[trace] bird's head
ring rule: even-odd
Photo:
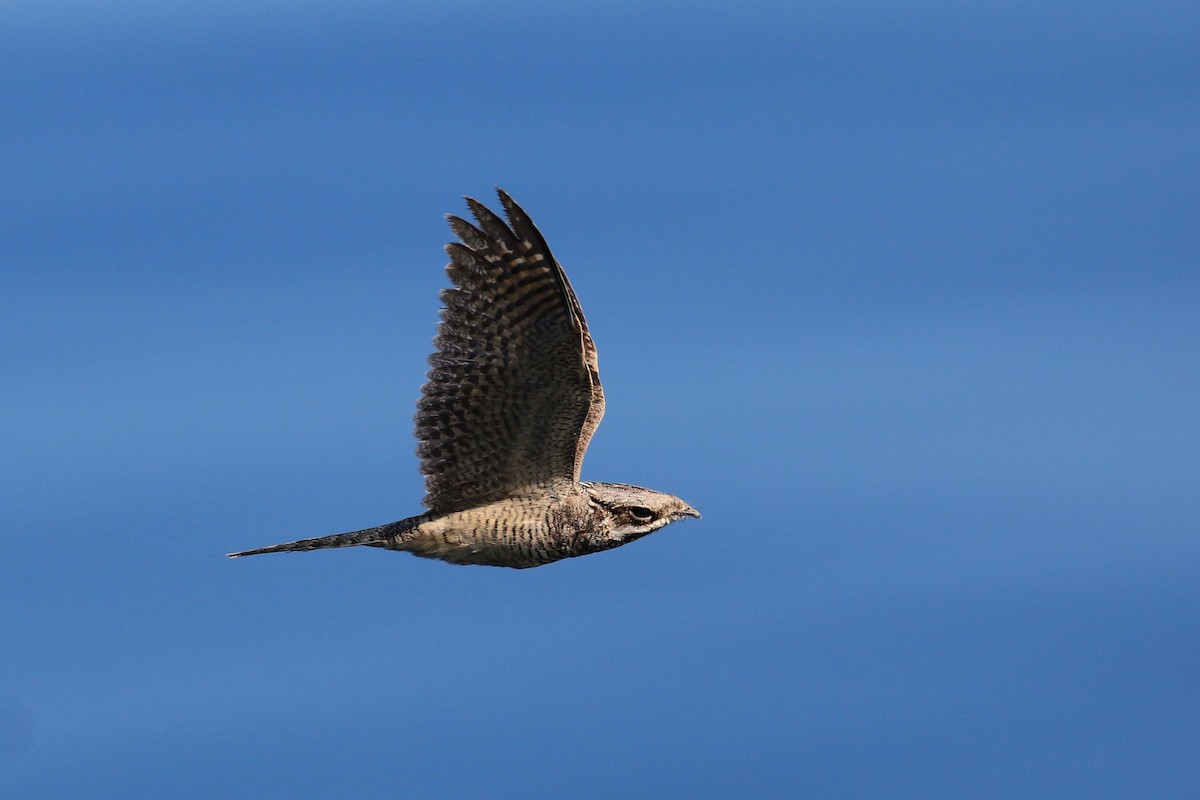
[[[687,517],[700,518],[700,513],[681,499],[672,495],[632,485],[594,482],[583,482],[582,486],[592,501],[603,513],[598,515],[600,522],[589,535],[593,547],[597,550],[609,549],[628,543],[651,533],[677,520]]]

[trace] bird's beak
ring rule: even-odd
[[[695,509],[689,506],[687,506],[677,513],[681,516],[688,516],[693,517],[698,519],[701,518],[701,514]]]

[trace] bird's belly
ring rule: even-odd
[[[468,511],[449,515],[424,523],[412,532],[411,538],[396,543],[395,549],[405,550],[418,556],[443,560],[452,563],[526,568],[538,566],[576,555],[570,541],[555,533],[544,518],[509,519],[499,515],[490,515]]]

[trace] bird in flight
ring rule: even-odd
[[[425,483],[425,513],[378,527],[232,553],[229,557],[363,545],[396,550],[452,563],[527,568],[614,548],[632,542],[684,517],[701,517],[695,509],[675,496],[627,484],[580,481],[584,453],[604,413],[605,401],[599,378],[596,349],[574,290],[529,216],[502,190],[496,189],[507,223],[479,202],[465,198],[477,224],[448,214],[449,225],[460,240],[445,246],[451,262],[445,267],[454,287],[441,291],[443,307],[431,365],[415,419],[420,467]]]

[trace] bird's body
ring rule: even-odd
[[[529,218],[503,191],[497,191],[509,221],[508,225],[475,200],[467,199],[479,227],[451,215],[449,224],[462,241],[446,245],[452,262],[446,268],[455,286],[442,292],[444,307],[431,368],[416,415],[418,450],[426,483],[426,513],[384,526],[235,553],[231,556],[364,545],[404,551],[457,564],[475,564],[524,568],[609,549],[640,538],[678,519],[700,514],[677,497],[640,487],[578,480],[584,452],[603,414],[604,402],[594,345],[573,288]]]

